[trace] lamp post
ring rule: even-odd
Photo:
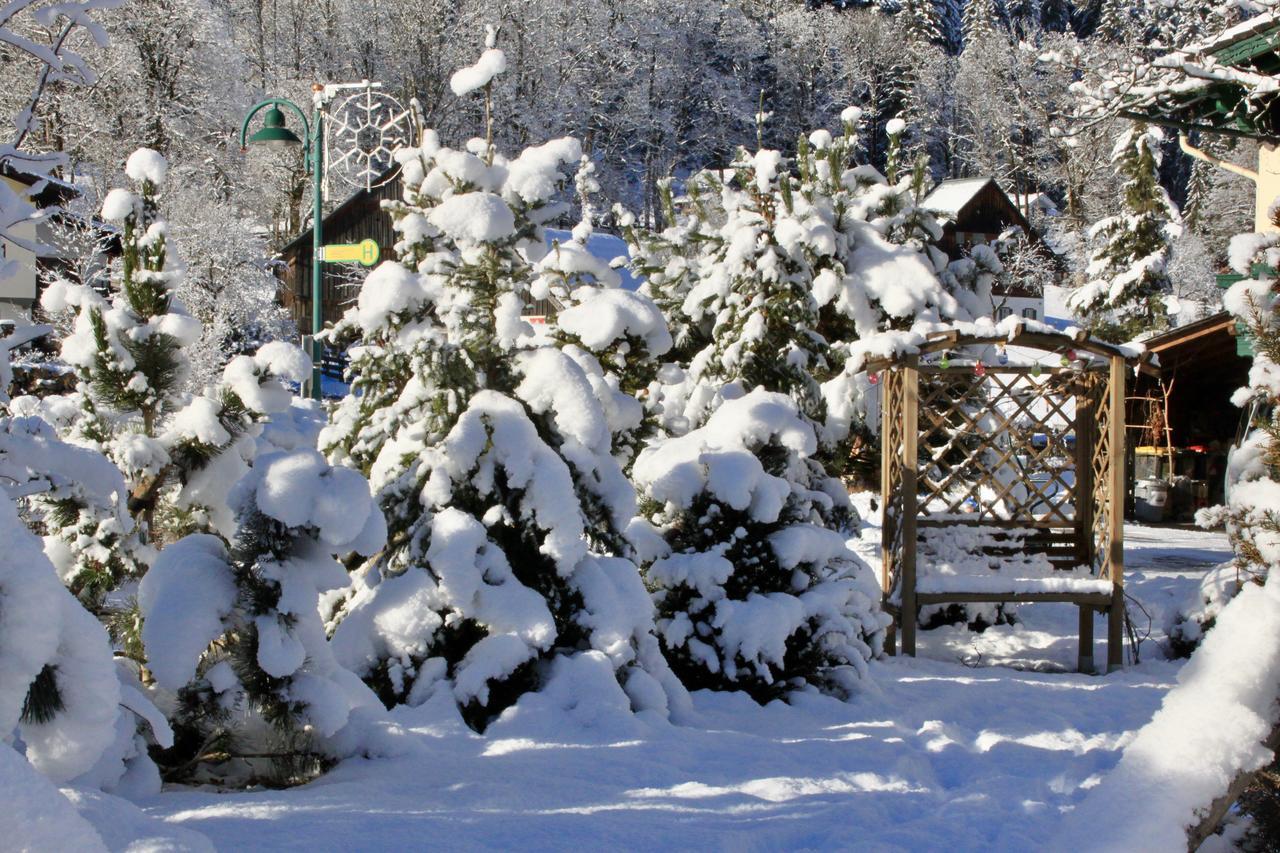
[[[255,105],[244,118],[239,136],[242,151],[250,144],[279,148],[309,146],[310,152],[306,159],[306,169],[313,183],[312,324],[312,353],[313,365],[311,395],[316,400],[322,399],[320,370],[322,347],[317,335],[323,330],[323,279],[321,255],[322,239],[322,188],[324,171],[323,154],[323,109],[324,87],[315,85],[313,118],[310,123],[301,108],[290,100],[281,98],[268,98]],[[303,139],[287,128],[281,106],[292,110],[303,123]],[[258,112],[267,109],[261,129],[246,139],[250,121]]]

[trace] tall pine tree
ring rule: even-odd
[[[1124,129],[1112,152],[1112,165],[1122,181],[1122,212],[1095,222],[1089,233],[1095,245],[1087,270],[1088,281],[1069,296],[1069,305],[1083,316],[1097,336],[1114,341],[1124,341],[1168,327],[1168,312],[1165,299],[1173,290],[1167,270],[1172,240],[1181,232],[1180,216],[1159,181],[1160,147],[1164,137],[1160,130],[1139,123]]]

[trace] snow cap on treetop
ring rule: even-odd
[[[122,222],[134,213],[137,200],[136,195],[127,189],[119,188],[111,189],[104,199],[101,212],[102,218],[109,222]]]
[[[842,111],[840,117],[842,123],[855,124],[862,118],[863,112],[861,108],[854,106],[849,106]]]
[[[489,84],[495,76],[506,70],[506,58],[502,50],[495,48],[497,29],[490,25],[486,27],[485,49],[475,64],[456,70],[450,79],[450,87],[456,96],[462,97]]]
[[[163,182],[167,172],[167,163],[164,157],[152,149],[143,147],[136,150],[128,157],[125,167],[126,174],[133,180],[139,182],[148,181],[157,186]]]
[[[887,121],[885,127],[886,134],[890,136],[897,136],[902,134],[905,130],[906,124],[903,119],[896,117]]]

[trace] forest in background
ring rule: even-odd
[[[1120,125],[1073,122],[1072,82],[1103,74],[1135,55],[1156,56],[1232,22],[1211,5],[1155,0],[885,0],[879,3],[807,3],[794,0],[616,0],[541,4],[517,0],[131,0],[99,14],[110,43],[77,46],[100,76],[91,88],[51,83],[39,104],[39,131],[28,147],[67,152],[63,176],[85,187],[84,208],[94,211],[134,148],[148,146],[167,157],[176,178],[167,190],[171,219],[198,279],[214,292],[228,275],[245,277],[244,257],[266,257],[310,224],[308,182],[300,152],[242,154],[234,140],[245,110],[265,95],[287,97],[306,105],[313,81],[379,80],[397,97],[419,101],[427,123],[447,144],[460,144],[483,126],[478,106],[449,92],[448,75],[474,55],[485,24],[496,24],[511,67],[494,86],[497,143],[514,149],[564,135],[579,137],[597,165],[601,212],[619,202],[646,224],[661,224],[660,181],[729,163],[739,145],[790,148],[795,139],[821,127],[835,128],[846,105],[864,109],[860,159],[883,170],[888,144],[885,123],[902,117],[908,157],[927,156],[931,179],[994,175],[1010,193],[1046,193],[1062,215],[1034,221],[1075,271],[1087,263],[1087,226],[1118,211],[1120,202],[1109,159]],[[1224,263],[1227,238],[1250,225],[1249,189],[1237,178],[1178,154],[1171,134],[1160,177],[1187,226],[1170,263],[1175,280],[1204,281]],[[1208,138],[1195,141],[1217,155],[1250,163],[1253,144]],[[30,81],[14,78],[0,90],[0,114],[16,114]],[[2,74],[20,76],[24,66],[12,62]]]

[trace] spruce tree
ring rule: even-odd
[[[143,579],[138,592],[147,665],[156,685],[168,692],[176,743],[159,757],[169,779],[299,781],[325,762],[324,741],[342,729],[354,708],[372,701],[363,686],[334,661],[317,607],[321,593],[347,585],[347,575],[336,555],[375,553],[385,541],[386,525],[363,477],[349,468],[332,467],[312,449],[263,454],[230,497],[239,525],[230,547],[218,536],[194,533],[166,547]]]
[[[730,171],[694,176],[702,192],[687,226],[679,220],[661,234],[638,238],[644,268],[676,272],[648,285],[659,292],[675,284],[683,291],[674,325],[705,329],[709,342],[659,391],[662,420],[672,436],[643,449],[632,471],[652,518],[657,522],[672,553],[647,565],[646,577],[658,600],[660,637],[675,670],[691,686],[746,690],[761,702],[810,687],[843,694],[852,689],[867,658],[875,653],[882,621],[875,611],[874,578],[849,555],[842,544],[853,517],[846,490],[831,474],[843,472],[854,438],[868,439],[858,406],[870,384],[861,370],[860,340],[885,330],[963,313],[937,277],[928,242],[936,238],[936,225],[918,206],[923,170],[905,170],[892,184],[871,166],[853,164],[860,111],[849,109],[838,136],[822,129],[799,140],[793,159],[775,150],[740,151]]]
[[[613,454],[613,435],[589,362],[539,340],[520,315],[535,293],[568,272],[569,246],[548,255],[542,227],[562,210],[563,192],[583,153],[576,139],[556,139],[508,159],[494,147],[492,127],[462,150],[446,148],[428,131],[420,148],[399,152],[406,187],[404,202],[393,206],[399,262],[384,264],[370,275],[342,329],[363,344],[352,366],[352,380],[369,401],[347,399],[321,440],[333,460],[349,460],[368,472],[389,525],[389,544],[359,576],[353,593],[335,605],[333,639],[340,662],[362,676],[386,703],[419,703],[436,694],[452,696],[466,721],[478,729],[557,670],[554,660],[569,656],[610,668],[636,708],[665,709],[684,694],[663,660],[654,634],[652,608],[633,559],[661,545],[636,517],[635,494]],[[455,74],[451,86],[460,97],[481,91],[490,116],[492,78],[506,66],[491,37],[478,63]],[[604,274],[578,271],[575,287]],[[621,330],[628,325],[605,314],[600,323]]]
[[[73,332],[62,341],[61,356],[78,371],[78,391],[67,400],[78,413],[63,430],[67,440],[101,451],[114,461],[126,479],[131,529],[121,530],[97,517],[92,508],[75,501],[48,502],[45,523],[60,545],[51,551],[70,587],[95,608],[109,590],[144,571],[153,545],[163,538],[155,528],[162,521],[176,528],[216,529],[231,522],[222,508],[228,489],[243,472],[253,447],[244,445],[268,414],[289,408],[291,397],[279,380],[299,380],[309,369],[309,361],[297,348],[277,341],[263,346],[253,356],[239,355],[226,365],[220,383],[194,396],[183,390],[190,363],[184,348],[199,338],[202,328],[173,294],[183,274],[169,243],[167,226],[159,211],[159,194],[168,170],[164,159],[150,149],[139,149],[129,157],[125,167],[135,189],[113,189],[103,202],[103,218],[120,225],[121,255],[109,300],[87,286],[59,280],[45,291],[41,304],[51,313],[74,312]],[[57,400],[39,404],[41,414],[59,406]]]
[[[1164,138],[1160,130],[1138,123],[1126,129],[1117,140],[1111,159],[1117,175],[1122,179],[1122,212],[1094,223],[1090,233],[1095,245],[1086,273],[1090,280],[1071,294],[1069,304],[1088,322],[1094,334],[1105,339],[1119,342],[1133,339],[1141,334],[1160,331],[1168,327],[1168,313],[1165,299],[1173,290],[1166,268],[1172,239],[1182,232],[1179,215],[1159,181],[1160,145]]]
[[[963,32],[966,49],[971,47],[979,49],[982,42],[992,37],[998,24],[997,17],[997,10],[995,0],[968,0],[963,12]]]

